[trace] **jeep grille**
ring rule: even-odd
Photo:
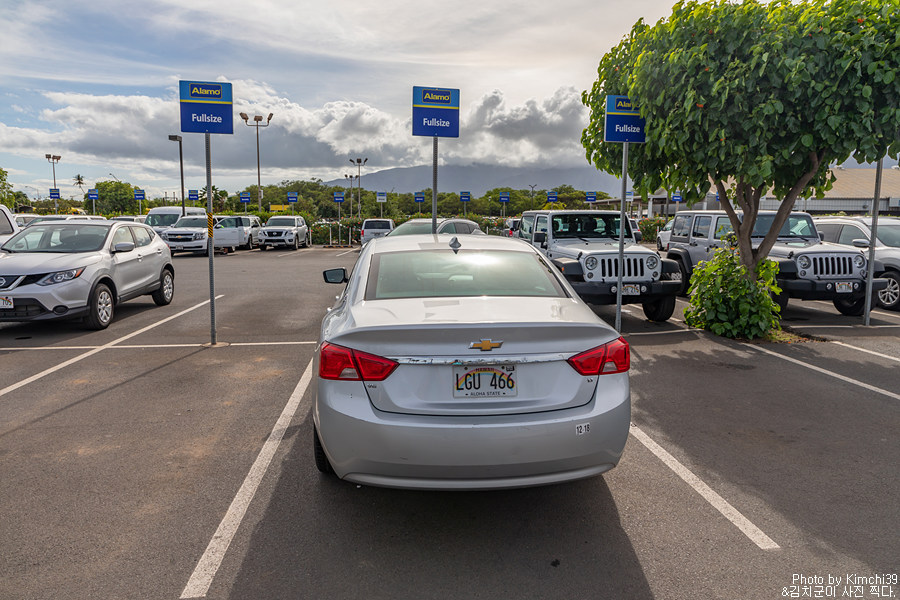
[[[853,255],[820,255],[818,256],[811,256],[812,264],[810,271],[812,277],[821,278],[837,278],[853,276],[854,272],[853,259]]]
[[[647,279],[645,264],[643,257],[634,257],[624,256],[624,262],[623,281],[639,281]],[[614,278],[618,278],[618,256],[608,256],[606,257],[598,257],[598,264],[594,271],[595,275],[603,279]]]

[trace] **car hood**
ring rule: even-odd
[[[100,261],[102,257],[101,252],[69,253],[14,253],[0,252],[0,275],[21,275],[46,273],[87,266]]]
[[[174,233],[188,233],[203,232],[207,231],[207,227],[181,227],[177,228],[173,227],[170,227],[164,230],[166,234]]]
[[[785,257],[789,256],[812,249],[816,252],[827,253],[838,253],[842,254],[849,253],[858,252],[858,249],[827,242],[810,239],[791,239],[790,241],[784,240],[778,240],[769,253],[770,256],[776,256]],[[761,243],[762,239],[754,239],[754,247]]]

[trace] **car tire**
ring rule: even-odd
[[[160,278],[160,285],[158,289],[152,293],[152,298],[157,306],[164,306],[170,304],[174,295],[174,277],[172,272],[168,269],[164,269]]]
[[[318,470],[323,473],[328,474],[334,473],[334,471],[321,444],[316,428],[313,426],[313,444],[315,463]]]
[[[309,243],[309,236],[308,232],[304,238],[304,240],[302,246],[304,248],[308,248],[310,244]]]
[[[689,276],[683,262],[680,258],[676,258],[675,261],[679,270],[675,273],[668,273],[668,280],[676,280],[681,282],[681,286],[676,295],[684,297],[687,296],[687,292],[689,287]]]
[[[109,287],[103,283],[98,283],[95,287],[90,296],[88,304],[88,313],[85,319],[87,324],[91,329],[100,330],[107,328],[113,318],[115,310],[115,299]]]
[[[893,271],[887,271],[880,276],[888,280],[888,287],[878,292],[878,304],[886,309],[893,310],[900,310],[900,273]]]
[[[259,249],[260,251],[264,251],[267,250],[267,246],[263,244],[260,244]]]
[[[865,296],[855,299],[834,299],[833,303],[835,307],[842,315],[849,316],[862,316],[865,311]],[[877,294],[872,299],[870,308],[874,308],[877,301]]]
[[[299,236],[296,236],[295,235],[293,244],[292,249],[293,250],[295,251],[299,249]]]
[[[658,322],[665,322],[673,315],[676,304],[676,295],[671,295],[649,302],[643,303],[642,308],[646,318],[651,321]]]
[[[657,237],[656,244],[658,252],[663,250],[663,246],[659,237]]]

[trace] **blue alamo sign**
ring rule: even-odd
[[[180,81],[180,96],[181,132],[228,134],[233,134],[232,91],[231,83],[213,82],[202,82]]]
[[[413,91],[412,123],[413,135],[435,137],[459,137],[459,90],[442,88],[414,86]]]
[[[637,108],[627,96],[615,95],[607,95],[604,129],[604,142],[622,143],[626,142],[635,143],[645,143],[645,120],[641,118]]]

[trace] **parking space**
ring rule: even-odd
[[[890,525],[900,518],[896,475],[899,383],[891,374],[900,355],[900,313],[875,312],[872,328],[862,328],[862,318],[841,317],[828,303],[790,303],[784,321],[795,331],[830,340],[788,344],[746,344],[689,329],[678,318],[685,304],[679,299],[676,318],[662,324],[646,321],[639,307],[626,307],[622,329],[632,348],[633,430],[621,465],[603,477],[560,486],[486,493],[407,492],[357,486],[319,475],[311,459],[311,396],[301,379],[311,361],[319,323],[338,289],[321,281],[322,268],[353,265],[355,252],[316,248],[291,252],[243,252],[215,258],[217,346],[210,348],[208,265],[206,257],[177,256],[175,302],[163,308],[142,299],[125,304],[108,330],[88,333],[74,324],[0,325],[0,458],[2,462],[0,598],[137,598],[513,598],[780,598],[795,576],[897,573],[898,541]],[[612,323],[615,308],[601,307],[596,312]]]

